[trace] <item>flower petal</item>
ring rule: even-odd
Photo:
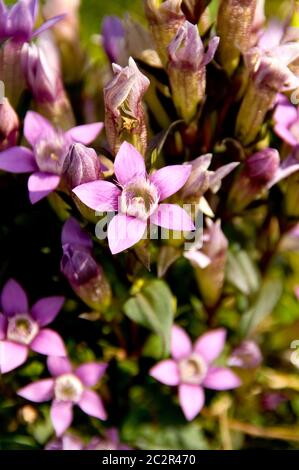
[[[118,211],[118,199],[121,193],[120,189],[113,184],[107,181],[93,181],[95,182],[86,183],[76,187],[72,190],[78,198],[87,206],[92,209],[99,212],[114,211]]]
[[[65,298],[61,296],[53,296],[51,297],[43,298],[36,302],[31,309],[32,316],[34,317],[40,326],[45,326],[52,322],[60,311],[65,300]]]
[[[73,418],[73,406],[72,402],[66,402],[54,400],[51,406],[51,412],[50,410],[51,420],[57,437],[61,437],[64,432],[68,429],[72,422]]]
[[[17,313],[27,313],[29,309],[27,295],[21,285],[13,279],[9,279],[6,283],[3,288],[1,296],[1,303],[4,315],[11,316]]]
[[[7,325],[7,320],[5,316],[1,313],[0,314],[0,341],[4,339],[5,339],[6,335]]]
[[[204,269],[211,263],[211,259],[199,250],[189,250],[184,252],[184,257],[189,260],[192,265],[192,266],[197,267]]]
[[[29,197],[32,204],[34,204],[42,199],[55,190],[58,186],[60,182],[60,176],[54,174],[39,172],[37,172],[32,174],[29,178],[28,183]]]
[[[70,244],[79,245],[91,249],[93,245],[91,237],[82,229],[78,221],[71,217],[64,224],[61,237],[61,241],[62,245],[66,244]]]
[[[40,140],[42,136],[47,136],[54,135],[55,131],[53,127],[48,120],[41,115],[33,111],[27,111],[24,122],[24,134],[28,142],[34,147],[36,143]]]
[[[1,170],[13,173],[30,173],[37,170],[37,166],[35,158],[33,152],[29,149],[25,147],[12,147],[0,153],[0,170]]]
[[[127,249],[131,247],[137,243],[141,240],[145,232],[147,225],[146,221],[141,220],[136,218],[127,216],[123,214],[118,214],[113,218],[109,224],[108,229],[108,241],[110,249],[112,254],[116,254]]]
[[[241,382],[238,376],[233,372],[229,369],[224,367],[214,367],[210,368],[203,382],[203,386],[215,390],[227,390],[236,388],[240,386]]]
[[[224,347],[226,338],[226,331],[222,328],[218,328],[220,329],[213,330],[204,334],[198,338],[194,345],[194,351],[203,357],[204,360],[208,363],[213,362],[221,353]]]
[[[84,385],[88,387],[92,387],[96,385],[101,378],[105,372],[107,368],[107,364],[106,363],[102,363],[90,362],[91,363],[86,363],[80,366],[76,369],[75,373],[80,379]]]
[[[180,327],[174,324],[171,331],[171,354],[174,359],[181,359],[189,356],[192,352],[192,344],[190,339],[187,333]]]
[[[26,386],[21,389],[17,392],[18,395],[26,399],[34,402],[39,403],[50,400],[53,396],[54,390],[54,379],[45,379],[33,383]]]
[[[62,356],[62,357],[67,355],[65,347],[63,341],[59,335],[55,331],[48,329],[42,329],[35,338],[30,345],[30,347],[32,350],[41,354],[55,356]]]
[[[158,170],[150,176],[150,180],[158,189],[161,201],[176,193],[180,189],[182,188],[188,179],[191,173],[192,167],[191,165],[175,165],[171,166],[168,166]]]
[[[95,392],[91,390],[84,390],[84,391],[78,404],[81,409],[86,413],[91,416],[95,417],[102,420],[106,420],[107,419],[107,415],[105,410],[101,399],[96,392]]]
[[[8,341],[0,341],[0,371],[2,374],[7,373],[15,369],[21,365],[25,362],[28,356],[28,348],[27,346]]]
[[[66,132],[66,136],[71,139],[74,143],[77,142],[87,145],[94,141],[102,130],[104,126],[105,125],[101,122],[96,122],[98,123],[94,123],[85,125],[81,125],[73,128]]]
[[[167,385],[172,386],[176,386],[180,383],[179,374],[177,363],[173,360],[169,359],[170,360],[163,360],[153,367],[151,369],[149,374],[154,378],[160,382]]]
[[[114,169],[116,177],[118,181],[121,185],[124,185],[137,177],[144,178],[146,174],[145,162],[142,156],[135,148],[135,147],[127,142],[123,142],[116,156],[114,164]]]
[[[50,373],[53,377],[55,377],[72,372],[72,366],[68,358],[67,357],[49,356],[47,359],[47,366]]]
[[[185,416],[188,421],[193,420],[198,414],[201,410],[204,404],[205,398],[203,389],[199,385],[183,384],[179,386],[179,399],[180,405]]]
[[[62,14],[64,15],[59,15],[51,18],[43,23],[37,30],[35,30],[32,36],[32,37],[36,37],[37,36],[43,32],[46,31],[51,28],[58,22],[62,20],[66,15]]]
[[[294,146],[298,145],[298,143],[297,139],[296,139],[288,128],[279,123],[277,124],[276,124],[274,128],[275,132],[281,139],[287,143],[292,146]]]
[[[162,227],[167,229],[179,231],[190,231],[195,230],[195,227],[190,216],[184,209],[177,205],[173,204],[160,204],[155,212],[151,215],[150,220],[151,223]]]

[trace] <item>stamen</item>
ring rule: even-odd
[[[179,370],[181,379],[184,383],[193,384],[201,384],[207,372],[208,367],[206,363],[202,357],[196,354],[192,354],[189,358],[181,360],[179,364]]]
[[[32,319],[31,315],[25,314],[18,314],[8,319],[7,338],[12,341],[22,344],[29,345],[36,336],[39,331],[39,327],[36,321]]]
[[[124,188],[121,196],[120,207],[121,212],[127,214],[125,215],[136,217],[142,220],[147,220],[150,216],[156,209],[159,201],[159,197],[157,189],[152,183],[147,180],[138,180],[140,181],[135,181],[126,185]]]

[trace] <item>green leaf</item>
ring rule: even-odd
[[[167,285],[161,280],[152,280],[146,284],[144,288],[133,297],[128,300],[124,305],[124,313],[133,321],[153,331],[161,337],[163,341],[164,351],[166,355],[170,347],[170,335],[174,317],[174,299]]]
[[[250,295],[254,293],[258,290],[260,283],[260,277],[255,265],[249,256],[245,251],[241,250],[235,253],[229,252],[228,256],[227,269],[227,280],[239,290],[246,295]]]
[[[254,304],[249,311],[245,313],[241,321],[241,330],[243,334],[249,334],[269,315],[270,315],[278,302],[281,296],[282,292],[282,284],[280,280],[276,279],[267,279],[263,284],[261,288]]]
[[[142,449],[171,450],[206,450],[209,448],[200,426],[194,423],[180,426],[162,426],[158,429],[155,425],[148,424],[140,426],[139,435],[136,442],[137,446]]]

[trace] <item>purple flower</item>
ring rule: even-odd
[[[44,31],[52,27],[65,16],[61,15],[54,17],[43,23],[41,27],[34,31],[34,26],[37,18],[38,10],[38,0],[18,0],[9,10],[4,4],[3,0],[0,0],[0,39],[1,41],[12,38],[16,41],[21,42],[29,41]]]
[[[77,405],[87,414],[102,420],[106,420],[107,416],[101,399],[97,393],[89,388],[96,385],[106,371],[107,364],[92,362],[85,363],[75,369],[72,366],[68,358],[52,357],[48,357],[47,364],[52,378],[40,380],[24,387],[18,391],[18,395],[31,401],[39,403],[52,400],[51,411],[51,420],[57,437],[62,436],[65,431],[70,427],[73,419],[73,406]]]
[[[85,204],[93,210],[103,212],[108,211],[119,212],[111,221],[108,227],[108,239],[110,250],[114,255],[138,243],[142,238],[147,227],[147,221],[165,228],[180,231],[187,231],[194,230],[194,226],[190,217],[180,206],[172,204],[159,204],[165,199],[174,194],[183,186],[190,175],[191,167],[187,165],[174,165],[163,168],[149,175],[147,174],[144,159],[131,144],[124,141],[115,159],[114,168],[117,181],[117,185],[107,181],[96,181],[82,185],[74,189],[76,196]]]
[[[197,340],[193,346],[189,337],[183,329],[175,325],[172,329],[171,346],[172,359],[163,360],[153,367],[150,372],[150,375],[164,384],[171,386],[178,386],[179,398],[179,402],[186,419],[190,421],[201,411],[205,401],[204,388],[208,388],[214,390],[227,390],[239,387],[241,383],[239,378],[230,369],[223,367],[217,367],[212,364],[221,353],[224,347],[226,334],[224,329],[217,329],[206,333],[199,338]]]
[[[118,63],[124,46],[125,40],[125,32],[123,24],[121,20],[116,16],[105,16],[102,23],[102,41],[104,49],[110,61]]]
[[[50,329],[44,327],[54,320],[61,308],[64,302],[64,297],[52,297],[44,298],[38,301],[29,309],[27,296],[24,290],[15,280],[11,279],[5,285],[2,291],[1,298],[1,302],[3,314],[0,314],[0,369],[1,373],[7,373],[23,364],[26,360],[30,350],[46,355],[59,356],[65,356],[66,352],[63,341],[57,333]]]
[[[33,148],[32,150],[24,147],[13,147],[0,153],[0,169],[14,173],[32,173],[28,181],[29,197],[32,205],[45,197],[57,188],[60,182],[64,160],[71,145],[75,142],[79,142],[87,144],[95,139],[103,127],[103,123],[95,123],[75,127],[66,132],[61,129],[54,128],[49,121],[42,116],[34,112],[30,111],[26,114],[24,125],[24,133],[26,138]]]
[[[94,149],[85,147],[83,144],[75,143],[70,147],[67,155],[64,161],[63,170],[63,175],[64,179],[70,188],[72,189],[82,184],[100,179],[102,174],[100,161]]]
[[[91,239],[86,232],[82,230],[79,223],[75,219],[71,218],[65,222],[62,232],[62,240],[63,256],[61,260],[61,271],[68,280],[71,286],[78,296],[88,305],[92,308],[98,310],[110,304],[111,296],[111,289],[109,284],[101,267],[97,262],[92,255],[92,248],[93,244]]]
[[[108,141],[114,155],[119,149],[122,142],[130,138],[139,151],[144,155],[147,145],[147,132],[145,114],[143,106],[142,99],[148,88],[150,83],[147,77],[140,72],[134,60],[130,56],[128,65],[124,68],[116,64],[112,64],[113,71],[115,75],[113,79],[105,86],[104,91],[105,113],[105,127]]]
[[[261,398],[261,402],[262,408],[266,411],[274,411],[278,408],[280,404],[286,401],[287,401],[287,396],[279,392],[268,392],[263,394]]]
[[[258,345],[255,341],[251,340],[244,340],[239,346],[235,348],[230,356],[228,361],[228,365],[232,367],[237,367],[247,369],[252,369],[257,367],[261,364],[262,360],[262,354],[260,349]]]
[[[58,439],[52,440],[45,446],[45,450],[54,451],[59,451],[63,450],[67,451],[82,450],[84,449],[84,444],[82,440],[78,437],[74,435],[67,433]]]
[[[213,58],[219,43],[219,38],[214,36],[209,43],[208,50],[206,53],[198,31],[198,26],[186,21],[180,28],[172,41],[168,47],[169,60],[167,68],[174,102],[180,116],[184,118],[186,122],[190,122],[195,115],[199,104],[204,97],[206,86],[206,66]]]
[[[5,149],[15,145],[17,141],[19,128],[19,119],[15,111],[6,97],[0,105],[0,151],[5,150]]]
[[[299,145],[299,112],[296,106],[293,105],[285,95],[279,95],[274,115],[275,126],[274,129],[277,135],[284,141],[291,146],[295,147]]]

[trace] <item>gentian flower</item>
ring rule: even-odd
[[[116,64],[112,64],[113,71],[115,75],[113,79],[105,86],[104,91],[105,115],[105,126],[108,142],[114,155],[118,151],[121,144],[124,140],[130,140],[143,155],[147,147],[147,133],[145,113],[142,101],[142,99],[148,88],[150,83],[147,77],[140,72],[134,60],[130,56],[128,66],[123,68]]]
[[[116,16],[105,16],[103,20],[101,29],[102,35],[102,43],[105,51],[112,64],[113,62],[118,63],[124,48],[125,40],[125,32],[123,24],[121,20]]]
[[[77,197],[90,208],[96,211],[115,211],[119,212],[111,221],[108,227],[108,239],[110,250],[114,255],[138,243],[142,238],[147,227],[148,220],[152,223],[165,228],[180,231],[187,231],[194,230],[194,226],[189,215],[178,205],[161,203],[165,199],[174,194],[183,186],[190,175],[191,167],[187,165],[174,165],[163,168],[150,175],[147,174],[144,159],[131,144],[124,141],[115,159],[114,168],[117,181],[117,186],[107,181],[96,181],[79,186],[73,190]]]
[[[164,1],[160,0],[145,0],[144,3],[146,16],[149,23],[149,27],[156,46],[157,51],[164,66],[167,66],[168,58],[167,48],[179,29],[186,20],[185,16],[181,9],[182,0],[168,0]]]
[[[64,302],[64,297],[52,297],[44,298],[36,302],[30,309],[28,303],[27,295],[21,286],[15,280],[11,279],[5,284],[1,296],[2,313],[0,315],[0,369],[1,373],[7,373],[23,364],[26,360],[30,350],[46,355],[61,356],[65,356],[66,352],[64,344],[60,336],[52,330],[44,327],[54,320],[61,308]]]
[[[33,173],[29,178],[28,183],[29,197],[32,205],[45,197],[57,188],[60,182],[64,161],[70,147],[75,142],[79,142],[87,144],[96,138],[103,127],[102,123],[95,123],[75,127],[66,132],[61,129],[54,128],[49,121],[42,116],[34,112],[30,111],[26,114],[24,125],[24,133],[26,138],[33,148],[32,150],[24,147],[13,147],[0,153],[0,169],[14,173]]]
[[[52,27],[66,15],[60,15],[50,19],[41,25],[38,29],[34,31],[34,26],[37,18],[38,10],[38,0],[18,0],[12,7],[7,8],[2,0],[0,0],[0,39],[1,41],[12,38],[16,41],[23,42],[29,41],[44,31]]]
[[[299,146],[299,112],[296,106],[293,105],[285,95],[279,95],[273,118],[274,118],[275,124],[274,131],[282,140],[288,144],[293,147]]]
[[[92,248],[93,244],[91,239],[87,233],[82,230],[78,222],[75,219],[71,218],[65,222],[62,232],[62,241],[63,255],[61,261],[61,271],[68,280],[72,288],[75,292],[87,305],[96,310],[100,310],[108,306],[111,300],[111,289],[102,268],[92,255]]]
[[[224,347],[226,334],[224,329],[217,329],[206,333],[199,337],[193,346],[188,335],[181,327],[174,325],[172,329],[171,342],[171,351],[172,359],[163,360],[153,367],[150,371],[151,376],[164,384],[171,386],[178,386],[179,402],[186,419],[190,421],[194,419],[201,410],[205,401],[204,388],[215,390],[226,390],[233,389],[240,386],[241,382],[237,375],[227,368],[214,366],[213,363],[221,353]]]
[[[209,43],[207,52],[204,51],[204,47],[198,31],[198,26],[186,21],[180,28],[172,42],[168,45],[169,61],[167,67],[174,103],[180,116],[183,117],[186,122],[190,122],[195,115],[199,104],[205,96],[206,82],[206,65],[212,61],[219,43],[219,37],[213,37]]]
[[[7,98],[4,98],[3,102],[0,105],[0,151],[4,150],[15,145],[17,141],[19,128],[19,120],[18,116]]]
[[[40,380],[24,387],[18,391],[18,395],[28,400],[39,403],[52,400],[51,409],[51,420],[57,437],[61,437],[70,426],[73,419],[73,406],[77,405],[87,414],[102,420],[106,420],[107,416],[101,399],[97,393],[89,388],[96,385],[106,371],[107,364],[103,363],[89,362],[83,364],[75,369],[72,366],[68,358],[51,357],[47,359],[48,368],[52,378]]]
[[[237,367],[245,369],[252,369],[258,367],[262,362],[262,354],[260,349],[258,345],[255,341],[247,339],[243,341],[240,345],[235,348],[231,354],[228,360],[228,365],[232,367]]]

